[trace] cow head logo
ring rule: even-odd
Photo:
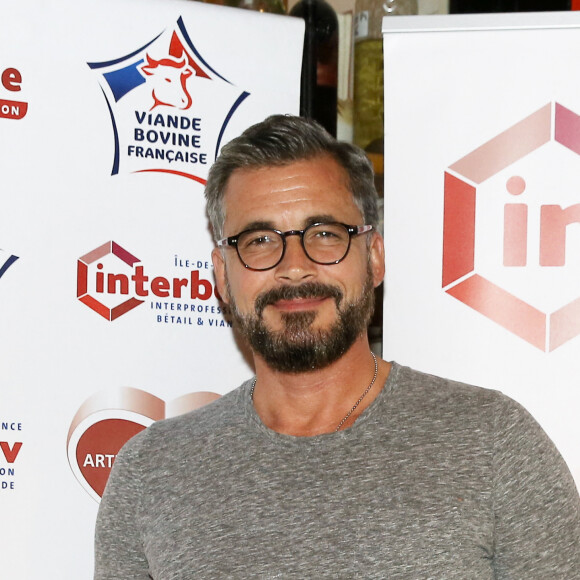
[[[178,60],[173,57],[169,57],[158,60],[154,59],[147,53],[147,64],[140,67],[140,70],[150,78],[146,81],[152,86],[152,95],[154,103],[151,109],[161,105],[173,107],[180,109],[189,109],[192,103],[192,98],[188,91],[186,83],[187,79],[194,74],[194,69],[188,65],[185,58]]]
[[[211,65],[213,46],[196,45],[182,18],[178,18],[177,27],[167,29],[144,45],[121,56],[105,61],[87,63],[96,75],[106,101],[113,133],[114,155],[111,174],[157,172],[181,176],[205,185],[210,166],[217,156],[223,141],[229,137],[228,127],[238,109],[250,93],[239,88]]]

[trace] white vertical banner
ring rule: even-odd
[[[384,356],[420,370],[502,391],[524,405],[538,420],[564,456],[576,480],[580,482],[580,236],[580,78],[572,73],[580,51],[580,13],[527,14],[403,17],[384,19],[385,93],[385,230],[387,269],[384,311]]]
[[[92,577],[94,519],[100,497],[118,449],[130,436],[156,420],[197,408],[236,387],[253,373],[247,358],[240,352],[216,294],[210,256],[213,245],[205,214],[203,192],[208,170],[222,146],[252,124],[274,113],[298,113],[303,20],[180,0],[57,0],[3,1],[0,22],[0,414],[0,576],[14,580],[46,578],[77,579]]]

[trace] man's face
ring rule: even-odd
[[[305,255],[298,236],[287,237],[284,259],[275,267],[264,272],[245,269],[234,248],[213,251],[213,258],[218,289],[225,302],[230,305],[234,321],[257,355],[262,357],[271,367],[284,372],[301,372],[326,366],[341,356],[365,332],[372,309],[373,288],[383,279],[384,261],[382,238],[375,233],[353,237],[348,255],[340,264],[320,265],[313,262]],[[225,219],[223,236],[231,236],[254,227],[267,227],[281,230],[302,229],[315,222],[339,222],[351,225],[363,225],[363,218],[350,193],[346,173],[332,158],[324,156],[312,160],[295,162],[286,166],[235,171],[228,182],[224,198]]]

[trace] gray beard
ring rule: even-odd
[[[230,291],[230,310],[233,321],[240,333],[249,343],[252,349],[263,358],[270,368],[284,373],[301,373],[325,368],[345,354],[359,336],[366,331],[374,310],[374,290],[372,273],[369,268],[361,296],[352,302],[341,307],[343,296],[341,291],[333,286],[319,283],[308,283],[298,286],[285,286],[266,291],[258,296],[255,303],[255,314],[240,314]],[[335,300],[339,318],[327,329],[313,329],[312,325],[316,317],[316,311],[291,312],[282,313],[283,330],[277,331],[268,330],[261,315],[265,307],[282,299],[331,297]]]

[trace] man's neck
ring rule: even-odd
[[[254,404],[257,412],[265,425],[278,432],[298,436],[310,436],[334,432],[372,382],[374,383],[340,428],[348,428],[378,395],[390,371],[390,364],[377,358],[377,375],[373,382],[375,371],[375,363],[366,336],[361,336],[341,358],[323,369],[302,373],[283,373],[270,368],[261,357],[255,355],[256,374],[257,378],[254,393]]]

